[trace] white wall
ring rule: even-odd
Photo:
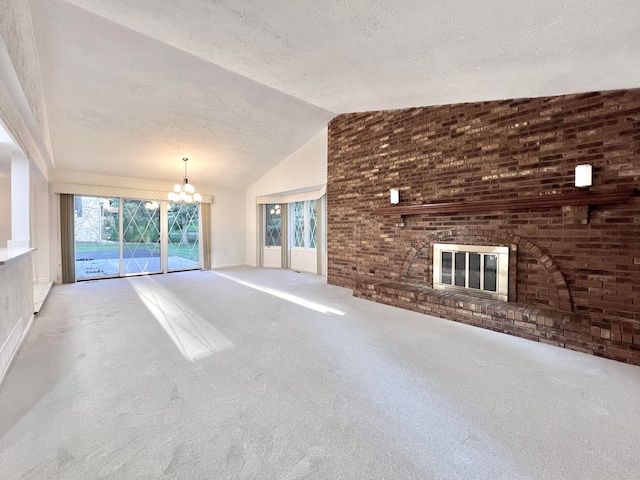
[[[213,190],[214,194],[213,203],[211,207],[212,213],[211,237],[212,241],[212,268],[217,268],[236,265],[243,265],[247,262],[245,257],[246,247],[246,222],[244,216],[246,208],[246,199],[243,189],[225,189],[217,187]]]
[[[0,177],[0,248],[7,248],[7,240],[11,239],[11,180],[7,177]]]
[[[43,282],[51,280],[50,265],[51,265],[50,254],[50,245],[49,236],[51,231],[50,222],[50,198],[48,182],[37,168],[32,164],[30,170],[30,224],[31,246],[37,248],[33,255],[34,281]]]
[[[318,269],[318,258],[316,250],[312,249],[293,247],[290,252],[290,269],[312,273],[317,273]]]
[[[300,189],[327,184],[327,152],[328,132],[326,128],[247,189],[246,196],[246,261],[248,265],[256,266],[257,235],[256,224],[256,197],[293,191]]]
[[[50,276],[49,207],[49,195],[47,179],[33,160],[28,160],[8,136],[0,123],[0,140],[4,137],[4,142],[0,141],[0,248],[7,247],[9,241],[13,247],[18,243],[25,242],[25,246],[38,248],[31,256],[33,265],[33,277],[35,281],[48,281]],[[12,190],[18,184],[17,196]]]

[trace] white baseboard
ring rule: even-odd
[[[212,266],[211,270],[212,269],[213,270],[221,268],[226,268],[242,266],[247,266],[247,264],[245,263],[235,263],[231,264],[225,264]]]

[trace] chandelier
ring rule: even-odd
[[[187,173],[187,165],[188,157],[182,158],[184,165],[184,175],[182,184],[176,184],[174,187],[174,191],[168,194],[168,198],[171,202],[178,203],[192,203],[194,202],[199,203],[202,201],[202,197],[199,193],[195,193],[195,189],[191,183],[190,185]]]

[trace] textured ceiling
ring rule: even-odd
[[[294,2],[271,2],[244,0],[182,0],[174,3],[151,0],[31,0],[34,29],[38,46],[56,166],[61,169],[171,180],[181,173],[181,156],[190,156],[189,170],[194,183],[247,186],[323,129],[336,113],[504,98],[534,96],[640,86],[640,3],[636,0],[582,0],[519,2],[508,0],[478,0],[471,2],[409,0],[390,2],[367,0],[330,0]]]

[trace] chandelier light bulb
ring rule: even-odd
[[[189,183],[189,179],[187,175],[187,164],[188,158],[184,157],[182,159],[184,163],[184,174],[182,184],[175,184],[173,190],[175,191],[168,193],[168,198],[171,202],[178,203],[193,203],[194,201],[198,203],[202,202],[202,195],[195,192],[195,187]]]

